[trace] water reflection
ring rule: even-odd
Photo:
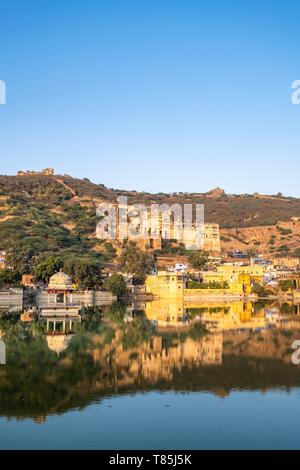
[[[81,408],[112,394],[121,394],[143,390],[209,391],[220,396],[227,396],[233,389],[262,390],[277,388],[289,389],[300,386],[300,370],[291,361],[293,340],[300,339],[300,305],[268,303],[268,305],[237,302],[204,303],[200,305],[156,301],[146,304],[127,305],[120,303],[85,309],[81,319],[59,318],[51,317],[40,319],[24,315],[20,320],[20,314],[9,314],[0,316],[0,336],[6,347],[6,365],[0,368],[0,416],[30,417],[42,423],[48,415],[65,413],[69,409]]]

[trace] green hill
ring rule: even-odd
[[[96,216],[96,208],[98,201],[114,201],[120,195],[128,196],[129,203],[137,202],[146,204],[153,203],[203,203],[205,207],[205,221],[218,223],[224,228],[273,225],[280,221],[289,220],[293,217],[300,217],[300,199],[280,196],[242,195],[228,195],[219,189],[206,193],[193,193],[153,194],[110,189],[101,184],[95,184],[87,179],[79,179],[64,175],[49,176],[39,175],[26,175],[22,176],[0,176],[0,249],[8,252],[9,258],[20,272],[31,271],[35,261],[52,253],[90,259],[102,265],[113,256],[111,247],[95,238]]]

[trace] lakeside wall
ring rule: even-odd
[[[12,288],[8,289],[0,289],[0,309],[4,309],[7,310],[12,309],[21,310],[23,307],[23,289],[21,288]]]
[[[90,307],[104,305],[108,305],[112,302],[117,300],[117,296],[116,296],[109,292],[88,290],[89,291],[78,291],[73,292],[72,296],[73,298],[72,303],[81,305],[86,307]],[[46,291],[38,291],[35,298],[34,302],[38,308],[45,307],[48,305],[48,296]]]

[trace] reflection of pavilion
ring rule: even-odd
[[[41,317],[74,317],[76,318],[80,316],[80,305],[74,304],[72,302],[73,298],[73,294],[74,288],[72,284],[72,280],[70,276],[60,271],[51,277],[49,283],[47,290],[48,299],[48,303],[47,307],[41,307]]]
[[[80,323],[81,319],[80,314],[80,305],[72,304],[74,288],[72,284],[72,280],[70,276],[60,271],[51,277],[49,283],[47,290],[48,300],[48,306],[41,308],[41,317],[47,318],[46,331],[46,336],[48,347],[59,355],[62,352],[68,348],[70,342],[74,332],[76,331],[76,324]]]
[[[78,318],[62,317],[47,317],[46,332],[46,338],[49,349],[57,353],[58,355],[62,352],[67,349],[73,336],[77,329],[77,325],[80,324],[81,320],[80,315]]]
[[[73,333],[75,327],[76,330],[76,324],[80,323],[80,318],[77,319],[68,317],[65,318],[61,317],[47,317],[47,321],[46,332],[47,335],[68,335]]]
[[[64,351],[68,348],[73,335],[68,335],[70,336],[47,336],[47,338],[46,338],[49,349],[56,353],[58,355]]]

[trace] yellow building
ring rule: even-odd
[[[217,289],[208,288],[190,289],[189,290],[186,276],[180,273],[173,273],[165,271],[160,271],[155,275],[147,276],[145,283],[145,290],[146,294],[150,294],[157,298],[192,299],[203,297],[241,296],[251,293],[251,287],[250,276],[246,274],[240,274],[233,278],[233,281],[228,282],[228,287]],[[225,278],[217,273],[214,273],[214,277],[205,278],[205,282],[209,282],[208,279],[217,281],[218,282],[224,282]]]
[[[235,283],[239,282],[239,277],[242,275],[246,275],[250,276],[250,282],[258,282],[259,284],[263,284],[263,276],[265,272],[265,267],[253,265],[254,266],[249,266],[229,265],[225,264],[217,267],[217,273],[223,276],[223,279],[230,283]]]
[[[203,249],[206,251],[218,252],[219,253],[221,252],[220,233],[219,228],[219,224],[211,223],[206,223],[204,226],[204,245]]]
[[[187,286],[187,282],[186,277],[179,273],[173,273],[165,271],[159,271],[157,275],[151,275],[147,276],[145,283],[146,293],[151,294],[158,297],[163,297],[167,298],[169,297],[173,298],[179,297],[177,298],[183,297],[183,291]]]
[[[201,273],[201,277],[204,283],[207,284],[215,282],[220,283],[224,283],[225,279],[224,275],[215,271],[204,271]]]

